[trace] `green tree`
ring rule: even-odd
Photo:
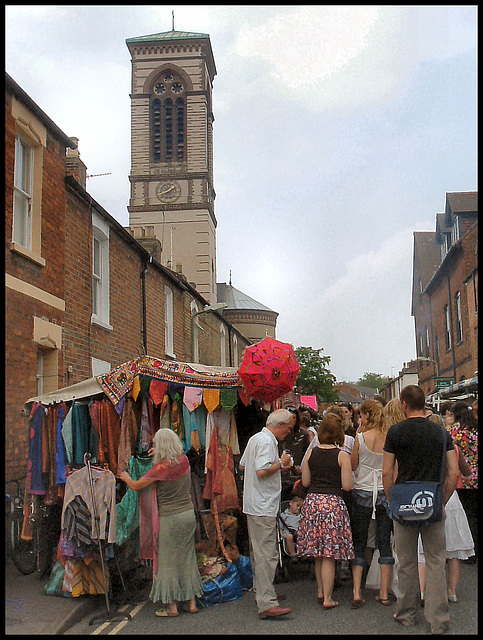
[[[365,372],[363,376],[359,379],[357,384],[371,388],[381,391],[384,386],[389,382],[389,378],[376,373],[369,372]]]
[[[300,395],[315,395],[318,402],[335,402],[338,398],[338,393],[332,388],[337,379],[331,372],[328,367],[331,357],[319,355],[324,349],[316,349],[300,346],[295,349],[296,358],[300,366],[300,371],[296,383],[296,392]]]

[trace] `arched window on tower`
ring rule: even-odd
[[[151,106],[151,125],[152,137],[151,144],[153,161],[163,163],[184,162],[186,157],[186,109],[185,88],[183,80],[174,72],[167,70],[162,73],[153,84]]]

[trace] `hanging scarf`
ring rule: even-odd
[[[168,385],[167,382],[162,381],[154,379],[152,379],[149,388],[149,393],[155,405],[157,406],[162,403],[163,399],[167,392]]]
[[[171,481],[179,479],[191,470],[187,456],[183,454],[180,457],[177,464],[173,465],[172,466],[168,460],[163,460],[151,467],[144,476],[144,478],[157,481]]]
[[[220,389],[220,403],[223,408],[229,413],[230,413],[232,409],[236,406],[238,397],[237,390],[235,389]]]
[[[208,413],[212,413],[218,406],[220,402],[220,389],[203,389],[203,401],[208,412]]]
[[[203,389],[201,388],[187,386],[185,389],[183,399],[184,404],[190,412],[194,411],[201,403],[203,398]]]

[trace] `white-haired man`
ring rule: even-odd
[[[291,609],[280,607],[273,583],[278,561],[276,526],[276,520],[280,505],[281,487],[281,470],[290,468],[291,462],[291,455],[285,451],[279,457],[278,448],[278,441],[283,441],[293,428],[293,416],[287,409],[277,409],[268,416],[265,427],[249,439],[239,465],[244,474],[243,511],[247,516],[247,520],[255,595],[260,619],[275,618],[291,613]]]

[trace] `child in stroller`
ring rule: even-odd
[[[298,526],[300,519],[300,510],[304,500],[300,497],[295,495],[291,497],[288,507],[279,515],[280,536],[282,538],[286,553],[289,555],[292,563],[296,563],[298,560],[296,549],[296,538]]]

